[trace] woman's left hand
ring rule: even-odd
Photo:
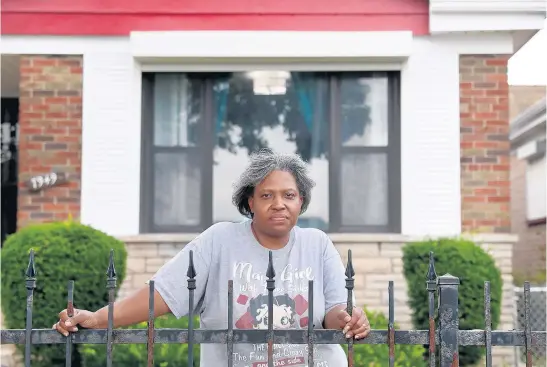
[[[347,338],[355,337],[355,339],[361,339],[367,337],[371,330],[369,322],[364,311],[360,308],[354,307],[352,311],[352,317],[347,313],[345,309],[341,309],[338,315],[341,322],[342,329]]]

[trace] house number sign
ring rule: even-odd
[[[27,186],[29,187],[30,191],[39,191],[62,184],[67,182],[67,178],[65,173],[58,173],[52,172],[50,173],[31,177],[27,182]]]

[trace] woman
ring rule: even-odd
[[[155,314],[159,316],[170,312],[179,318],[188,314],[188,292],[185,281],[190,249],[194,254],[194,262],[197,274],[195,296],[198,301],[195,311],[200,315],[201,329],[227,329],[227,279],[234,279],[234,327],[240,329],[266,329],[268,324],[266,277],[269,250],[273,252],[273,264],[277,274],[274,295],[274,328],[307,328],[308,280],[314,280],[314,328],[340,329],[350,338],[362,339],[368,335],[371,328],[362,309],[355,308],[351,318],[345,311],[347,296],[345,285],[344,267],[339,254],[326,234],[320,230],[295,226],[298,218],[308,207],[314,182],[309,178],[306,163],[296,155],[276,154],[270,151],[262,151],[251,156],[249,165],[235,185],[233,203],[241,214],[252,219],[240,223],[222,222],[211,226],[191,242],[155,274]],[[145,286],[134,294],[116,303],[114,309],[114,327],[121,327],[145,321],[148,317],[148,287]],[[107,328],[107,306],[95,312],[76,310],[73,318],[68,318],[65,310],[59,314],[60,319],[53,327],[64,335],[77,330],[77,325],[88,328]],[[234,348],[234,367],[249,367],[260,361],[266,361],[267,349],[261,345],[237,344]],[[347,366],[346,357],[340,345],[317,345],[315,360],[317,366]],[[225,366],[226,347],[219,344],[202,344],[201,349],[201,367]],[[274,358],[285,359],[289,355],[295,366],[305,366],[307,357],[306,345],[275,345]]]

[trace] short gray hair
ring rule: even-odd
[[[303,198],[300,214],[305,212],[311,200],[311,192],[316,183],[308,176],[308,165],[298,154],[288,154],[276,153],[269,149],[263,149],[250,155],[250,163],[235,183],[232,197],[232,201],[242,215],[248,217],[253,217],[247,200],[253,195],[255,187],[267,177],[272,171],[277,170],[285,171],[291,173],[295,179],[300,196]]]

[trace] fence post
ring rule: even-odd
[[[112,367],[113,363],[113,347],[114,311],[115,292],[116,286],[117,276],[114,263],[114,251],[112,248],[110,251],[109,263],[106,274],[107,276],[107,284],[106,286],[108,294],[108,317],[107,332],[106,359],[107,357],[106,366],[108,367]]]
[[[434,264],[434,256],[433,252],[430,252],[429,259],[429,265],[427,274],[426,289],[428,292],[428,301],[429,331],[429,367],[436,367],[436,336],[435,313],[435,293],[437,290],[437,275]]]
[[[460,283],[460,279],[449,274],[438,277],[439,301],[438,317],[439,321],[440,367],[459,367],[459,343],[458,339],[459,323],[458,296],[458,288]]]
[[[32,340],[33,298],[34,297],[33,293],[36,286],[36,275],[34,255],[34,250],[32,249],[30,250],[29,261],[28,266],[26,272],[26,287],[27,291],[26,312],[25,344],[25,367],[31,367],[31,350]]]

